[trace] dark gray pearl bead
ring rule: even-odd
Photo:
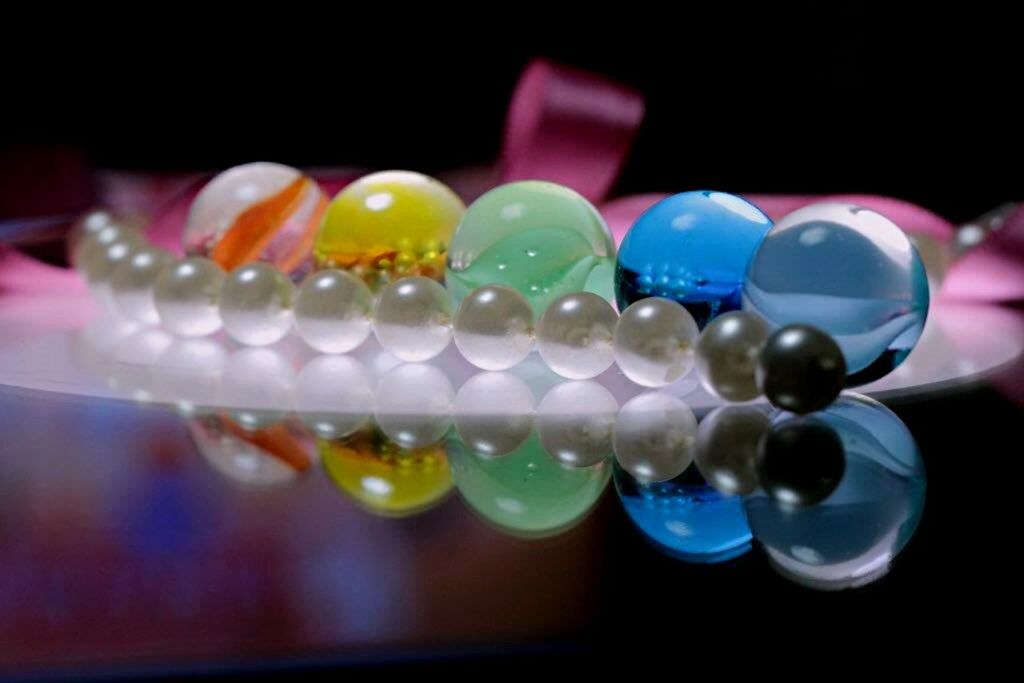
[[[696,347],[696,364],[702,384],[710,392],[727,401],[740,402],[754,400],[759,394],[755,376],[759,353],[770,332],[768,324],[756,315],[741,311],[732,311],[719,316],[710,322],[701,335]]]
[[[752,493],[758,486],[757,464],[762,439],[771,429],[770,420],[763,410],[750,406],[724,406],[709,413],[700,423],[697,433],[695,462],[700,473],[710,486],[727,495],[744,495]]]
[[[841,439],[832,427],[823,421],[812,417],[797,417],[775,425],[762,442],[758,463],[758,471],[761,485],[767,494],[784,505],[797,506],[813,505],[826,499],[836,488],[842,479],[845,469],[845,452]]]
[[[844,386],[846,377],[846,364],[841,349],[827,333],[807,325],[798,324],[784,327],[775,332],[768,340],[762,350],[756,373],[758,386],[772,404],[782,409],[796,413],[808,413],[825,408],[834,401]]]

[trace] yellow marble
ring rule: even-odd
[[[383,171],[360,178],[338,193],[327,208],[314,247],[317,268],[343,268],[362,278],[374,289],[401,277],[419,275],[443,281],[447,248],[466,208],[460,198],[443,183],[422,174],[406,171]]]

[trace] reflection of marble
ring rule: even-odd
[[[836,490],[820,504],[796,509],[778,504],[760,491],[746,499],[745,505],[755,537],[764,548],[776,569],[787,578],[807,586],[823,589],[839,589],[860,586],[876,580],[887,572],[891,563],[913,535],[922,514],[925,496],[925,474],[922,459],[912,436],[896,415],[877,402],[855,394],[844,394],[838,402],[815,417],[833,428],[843,443],[846,458],[845,473]]]
[[[284,422],[252,430],[246,428],[226,415],[207,415],[187,421],[189,432],[198,449],[214,469],[230,479],[244,484],[271,485],[286,483],[311,467],[315,459],[313,448],[301,430],[296,429],[292,422]]]
[[[444,447],[440,444],[419,448],[404,448],[390,440],[376,427],[368,427],[340,440],[318,439],[319,452],[325,470],[340,491],[355,500],[368,511],[386,516],[408,516],[424,512],[443,501],[452,487],[452,477]]]
[[[550,457],[541,445],[538,435],[533,434],[522,446],[513,452],[497,458],[486,458],[473,453],[459,438],[451,438],[446,442],[456,485],[464,501],[483,518],[505,532],[518,536],[545,537],[565,532],[583,520],[599,498],[609,480],[610,462],[604,461],[588,468],[571,468],[563,466]]]

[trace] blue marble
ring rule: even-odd
[[[620,311],[639,299],[656,296],[678,301],[691,312],[700,327],[719,314],[740,308],[742,285],[750,259],[773,223],[759,208],[737,196],[715,191],[693,191],[673,195],[652,206],[636,220],[621,243],[616,262],[615,283],[616,297]]]
[[[877,212],[850,204],[826,202],[807,206],[786,216],[771,229],[751,261],[743,294],[743,309],[757,313],[775,327],[804,322],[828,332],[841,347],[847,364],[847,386],[860,385],[882,377],[902,363],[921,337],[929,307],[929,289],[924,265],[912,243],[900,228]]]
[[[843,443],[846,461],[844,475],[836,489],[821,503],[803,508],[787,507],[759,491],[745,499],[745,507],[755,540],[764,548],[774,568],[789,579],[806,586],[832,590],[861,586],[876,580],[888,572],[892,562],[913,536],[923,512],[926,488],[925,470],[919,450],[910,432],[897,416],[878,402],[863,396],[847,393],[827,409],[813,415],[834,429]],[[777,424],[793,418],[791,414],[784,413],[774,418]]]
[[[747,521],[741,496],[724,496],[702,481],[693,466],[671,481],[645,484],[639,482],[616,463],[613,476],[617,492],[629,517],[644,536],[663,552],[678,559],[694,563],[719,563],[741,556],[751,549],[751,531]]]

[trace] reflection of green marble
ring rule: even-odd
[[[515,288],[529,300],[538,316],[557,297],[584,289],[611,299],[614,261],[614,246],[610,232],[600,214],[585,198],[565,187],[542,181],[522,181],[501,186],[487,193],[474,202],[466,212],[449,247],[445,281],[456,303],[478,286],[497,283]]]
[[[509,454],[492,459],[479,456],[468,449],[460,439],[453,437],[448,442],[448,455],[456,486],[465,502],[484,518],[504,530],[516,535],[536,537],[553,535],[567,530],[583,519],[598,499],[609,481],[611,466],[607,460],[589,468],[571,469],[558,464],[541,446],[538,436],[535,432],[521,447]]]

